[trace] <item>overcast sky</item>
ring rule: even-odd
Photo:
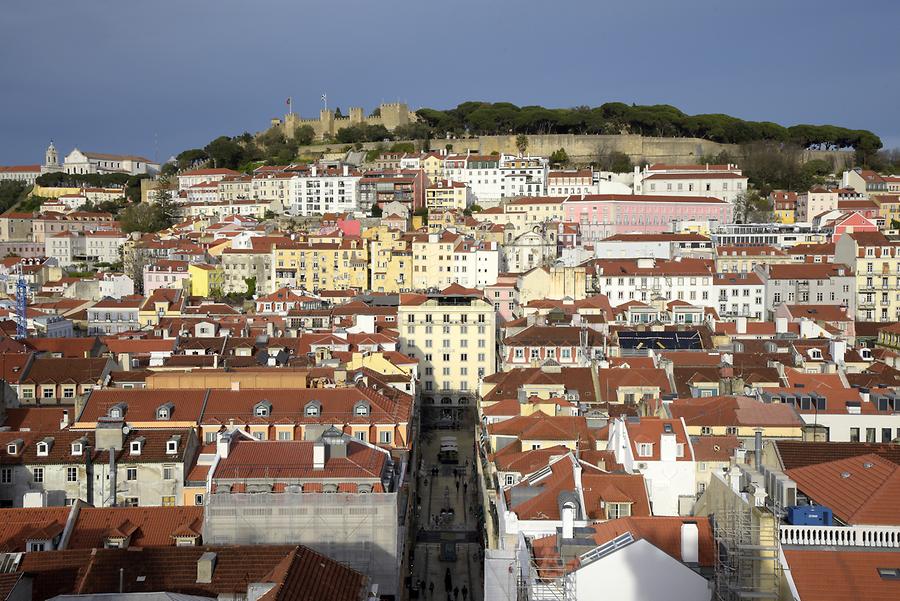
[[[0,22],[0,164],[39,163],[51,137],[63,155],[75,146],[88,151],[142,154],[162,161],[183,149],[202,146],[218,135],[263,130],[271,117],[284,114],[286,97],[294,97],[294,110],[308,116],[317,115],[325,92],[331,107],[363,106],[368,112],[381,101],[406,101],[413,107],[448,108],[468,99],[563,107],[616,101],[672,104],[689,113],[716,112],[786,124],[827,123],[875,131],[889,147],[900,146],[900,0],[751,0],[534,1],[438,0],[161,0],[153,2],[114,0],[53,1],[4,0]]]

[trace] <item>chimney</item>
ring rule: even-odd
[[[69,426],[69,412],[66,408],[66,410],[63,410],[63,414],[59,426],[61,431]]]
[[[316,470],[323,470],[325,466],[326,455],[325,444],[321,441],[315,441],[313,448],[313,468]]]
[[[775,322],[776,334],[783,334],[787,333],[788,327],[788,321],[786,317],[776,317]]]
[[[755,459],[755,468],[757,471],[761,471],[761,464],[762,460],[761,456],[762,452],[762,428],[755,428],[755,447],[754,451]]]
[[[347,165],[343,165],[342,173],[344,177],[347,177],[349,174],[349,168]]]
[[[230,387],[231,391],[236,391],[234,392],[240,391],[240,382],[238,381],[232,381]]]
[[[660,441],[660,461],[669,462],[673,462],[677,460],[677,448],[676,435],[673,433],[662,433]]]
[[[574,538],[574,529],[575,509],[572,505],[567,503],[567,504],[563,506],[561,513],[562,523],[562,538],[565,540],[569,540]]]
[[[217,553],[210,551],[203,553],[197,562],[197,584],[211,584],[217,560]]]
[[[859,389],[859,393],[862,401],[865,402],[870,402],[871,398],[869,389],[864,387]]]
[[[829,342],[829,351],[835,364],[839,365],[843,365],[845,361],[845,354],[847,343],[843,340],[830,339]]]
[[[228,432],[217,434],[217,439],[216,450],[220,458],[224,459],[228,457],[232,440],[232,434]]]
[[[692,521],[684,521],[681,526],[681,558],[683,563],[688,564],[695,564],[699,563],[699,530],[696,522]]]
[[[317,167],[317,165],[313,164],[311,167],[311,175],[312,177],[316,177],[318,172]]]

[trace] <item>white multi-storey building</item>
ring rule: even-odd
[[[733,203],[747,190],[748,179],[736,165],[677,165],[656,164],[643,167],[635,167],[634,178],[634,193],[647,195],[664,194],[670,196],[699,196],[714,197]]]
[[[313,165],[307,173],[299,173],[291,177],[285,206],[292,216],[304,216],[317,214],[351,212],[356,211],[359,206],[359,182],[362,176],[344,165],[341,169],[323,168]]]
[[[713,279],[715,274],[712,260],[690,259],[659,260],[651,258],[639,259],[596,259],[587,264],[593,269],[596,286],[600,292],[606,295],[614,306],[635,300],[647,303],[656,300],[682,300],[701,306],[716,307],[716,297],[714,292]]]
[[[548,160],[542,157],[526,157],[507,155],[450,155],[444,158],[444,175],[448,180],[464,182],[470,187],[477,203],[483,206],[495,205],[505,198],[521,196],[541,196],[545,194],[549,169]]]

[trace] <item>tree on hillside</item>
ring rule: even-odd
[[[221,136],[208,144],[204,149],[216,168],[228,168],[235,169],[245,162],[245,152],[243,147],[237,142],[226,136]]]
[[[526,153],[528,146],[528,137],[523,134],[519,134],[516,138],[516,146],[519,154],[523,155]]]
[[[569,162],[569,158],[565,149],[561,148],[552,153],[549,158],[551,165],[558,167],[563,167],[567,166]]]
[[[312,126],[308,125],[300,125],[294,129],[294,139],[298,145],[309,145],[315,140],[315,131]]]
[[[607,171],[617,173],[626,173],[633,171],[633,165],[629,156],[621,151],[615,150],[610,151],[605,146],[601,146],[598,151],[597,160],[597,168],[602,171]]]

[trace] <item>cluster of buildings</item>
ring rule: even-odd
[[[83,211],[62,194],[55,210],[1,215],[0,365],[3,401],[0,405],[0,580],[11,598],[154,591],[214,598],[405,599],[421,513],[419,467],[427,463],[423,423],[469,417],[484,558],[483,588],[472,599],[591,600],[600,586],[617,599],[822,598],[897,598],[900,518],[896,503],[900,446],[900,243],[885,216],[863,204],[889,201],[891,189],[862,172],[849,172],[842,190],[776,196],[776,211],[804,211],[802,218],[767,224],[734,224],[734,207],[748,182],[734,165],[653,165],[636,171],[627,183],[589,170],[551,171],[544,157],[425,154],[381,157],[371,169],[343,163],[262,167],[250,174],[203,168],[178,173],[174,198],[183,215],[170,229],[126,237],[110,214]],[[260,205],[251,212],[200,210]]]

